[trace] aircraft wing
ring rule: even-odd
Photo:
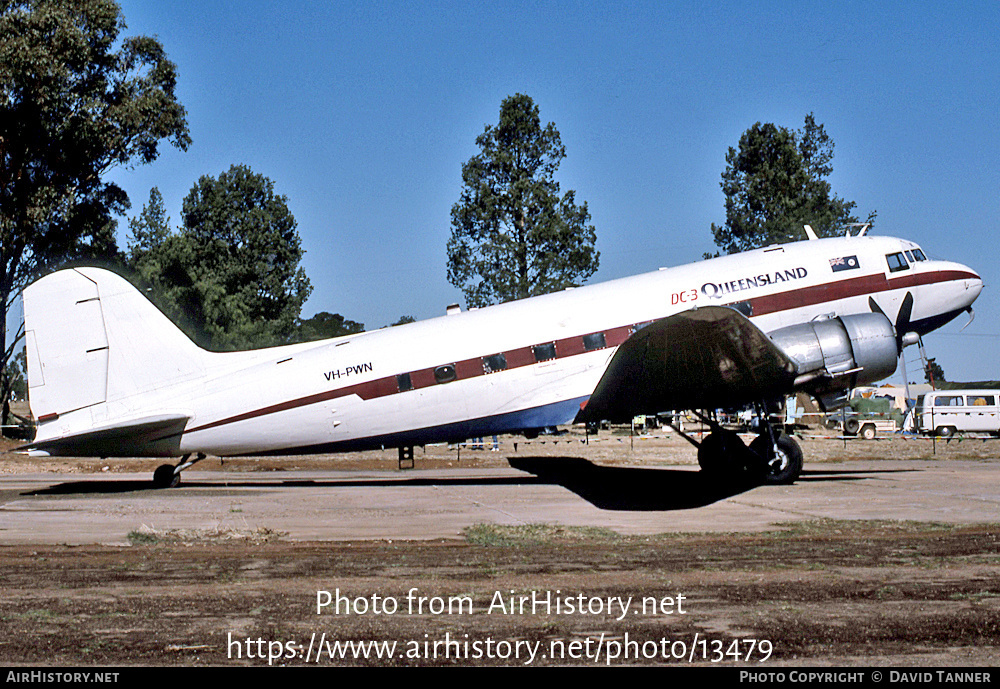
[[[619,347],[577,421],[627,421],[637,414],[650,414],[668,410],[709,409],[740,406],[790,391],[797,372],[796,364],[763,332],[737,311],[727,307],[712,306],[693,309],[654,322],[637,331]]]
[[[182,414],[167,414],[137,419],[122,423],[106,426],[81,433],[47,439],[19,447],[16,451],[26,452],[30,455],[86,456],[92,457],[131,456],[176,456],[180,454],[178,448],[181,435],[190,417]]]

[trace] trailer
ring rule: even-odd
[[[899,427],[896,421],[890,419],[866,417],[862,415],[848,413],[845,419],[843,414],[838,413],[827,417],[827,428],[840,431],[846,436],[857,437],[868,440],[874,439],[880,435],[890,435],[899,431]]]
[[[855,397],[849,401],[848,406],[826,417],[826,428],[840,431],[846,436],[858,437],[870,440],[882,435],[890,435],[899,432],[903,417],[902,413],[895,409],[888,398],[873,398]]]

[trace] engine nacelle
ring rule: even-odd
[[[772,332],[768,335],[797,365],[796,387],[807,390],[816,397],[825,409],[835,409],[846,404],[848,390],[859,385],[871,384],[892,375],[896,371],[898,353],[896,336],[893,325],[881,312],[835,317],[787,327]]]

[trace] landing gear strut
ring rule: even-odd
[[[801,449],[796,441],[792,437],[785,435],[778,435],[773,442],[769,434],[762,434],[752,441],[749,448],[763,469],[764,481],[769,484],[789,484],[794,482],[798,477],[802,469],[803,457]]]
[[[176,466],[168,464],[161,465],[154,471],[153,478],[153,484],[155,488],[169,488],[176,487],[180,482],[180,475],[181,471],[206,458],[205,453],[198,453],[194,459],[190,461],[191,453],[183,456],[181,460]]]
[[[761,426],[761,432],[748,447],[735,432],[721,427],[715,419],[702,414],[695,413],[700,420],[710,426],[713,431],[699,443],[675,427],[684,438],[698,447],[698,461],[702,471],[708,476],[727,481],[745,481],[754,483],[783,484],[793,483],[799,476],[802,468],[803,456],[799,445],[792,437],[785,435],[774,429],[767,418],[766,408],[763,404],[756,407]]]

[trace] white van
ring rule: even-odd
[[[1000,434],[1000,390],[942,390],[928,393],[918,397],[914,413],[914,430],[919,433],[935,434],[941,437],[950,437],[958,432],[972,432]]]

